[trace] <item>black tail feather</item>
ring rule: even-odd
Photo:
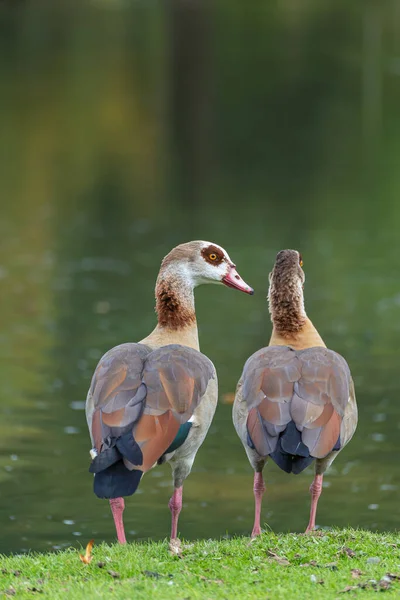
[[[117,462],[121,460],[121,454],[115,446],[102,450],[92,461],[89,468],[89,472],[94,473],[98,473],[106,469]]]
[[[283,432],[279,436],[275,450],[269,455],[279,468],[288,473],[299,474],[309,466],[316,458],[311,456],[308,447],[302,442],[301,433],[297,428],[294,421],[290,421]],[[257,450],[249,433],[247,430],[247,445],[251,448]],[[340,435],[332,451],[337,451],[341,449]]]
[[[275,451],[269,455],[275,463],[285,472],[290,473],[298,474],[310,465],[315,459],[315,458],[310,455],[307,449],[308,455],[309,456],[304,456],[305,453],[303,448],[301,448],[302,454],[293,454],[286,450],[286,446],[283,442],[285,441],[285,432],[279,439]],[[291,447],[291,443],[289,443],[287,447]],[[301,443],[306,449],[305,445]]]
[[[302,442],[301,433],[296,427],[295,423],[292,420],[287,426],[283,433],[279,437],[275,451],[269,455],[273,461],[283,470],[288,473],[299,474],[311,464],[316,459],[310,455],[307,445]]]
[[[290,455],[295,456],[305,457],[306,458],[310,456],[308,448],[302,441],[301,434],[299,430],[296,427],[295,423],[292,421],[288,423],[288,424],[284,432],[280,438],[281,445],[282,447],[282,451]]]
[[[282,452],[280,440],[278,440],[277,446],[274,452],[269,455],[279,468],[288,473],[292,473],[292,457],[286,453]]]
[[[94,493],[100,498],[105,498],[109,499],[133,495],[138,486],[143,473],[142,471],[138,470],[129,471],[121,460],[104,470],[95,474],[94,481]]]
[[[116,442],[116,446],[122,456],[129,460],[132,464],[137,465],[143,465],[143,455],[141,450],[139,446],[136,442],[133,436],[131,430],[117,438]]]
[[[298,474],[300,473],[308,467],[315,459],[315,458],[311,456],[307,457],[301,457],[295,456],[297,457],[293,457],[292,464],[292,473],[294,474]]]
[[[130,470],[124,465],[123,457],[135,465],[143,465],[143,455],[141,450],[130,431],[120,436],[107,438],[108,447],[103,447],[101,451],[93,460],[88,471],[95,473],[94,484],[94,493],[100,498],[114,498],[131,495],[136,491],[143,473],[142,471],[136,469]]]

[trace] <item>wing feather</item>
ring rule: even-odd
[[[286,346],[271,346],[258,351],[246,362],[243,373],[243,399],[247,402],[248,412],[247,425],[250,438],[260,455],[265,456],[275,451],[279,440],[290,423],[290,437],[284,447],[296,446],[294,432],[298,430],[299,441],[306,445],[311,456],[318,458],[322,458],[328,455],[338,443],[343,417],[349,400],[351,381],[351,375],[346,361],[336,353],[321,346],[298,351]]]
[[[168,345],[153,351],[141,344],[124,344],[112,349],[100,360],[93,377],[86,408],[89,427],[94,444],[98,452],[107,452],[108,459],[95,457],[94,462],[108,467],[111,460],[122,459],[128,469],[138,468],[144,472],[151,468],[170,445],[175,437],[181,424],[189,420],[205,393],[210,380],[215,377],[215,369],[210,360],[198,351],[179,345]],[[109,451],[117,445],[121,453]],[[129,448],[129,457],[123,454],[124,448]],[[124,442],[118,442],[123,436]],[[98,468],[94,465],[93,472]],[[130,433],[130,438],[125,437]]]

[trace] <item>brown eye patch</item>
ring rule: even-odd
[[[201,253],[204,259],[209,263],[217,266],[223,261],[225,257],[222,251],[218,247],[211,245],[202,249]]]

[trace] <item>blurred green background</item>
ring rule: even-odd
[[[246,358],[269,341],[271,329],[266,300],[269,273],[277,251],[286,247],[299,248],[304,258],[306,309],[329,347],[345,355],[354,374],[360,414],[359,431],[328,474],[316,521],[322,526],[360,526],[379,530],[399,527],[400,479],[400,275],[400,2],[354,0],[188,1],[124,0],[0,0],[0,486],[1,552],[57,548],[90,540],[114,540],[115,532],[107,502],[95,498],[88,469],[90,444],[83,409],[92,372],[100,356],[115,344],[142,339],[154,326],[154,284],[161,258],[176,244],[193,239],[211,240],[226,248],[244,279],[257,290],[254,298],[218,286],[205,286],[196,293],[202,351],[214,361],[219,374],[221,398],[233,391]],[[253,519],[252,471],[231,423],[231,406],[220,402],[215,419],[185,487],[180,532],[186,539],[250,533]],[[128,539],[163,538],[169,534],[170,515],[167,504],[172,488],[168,464],[147,474],[137,494],[128,500],[125,516]],[[265,469],[267,488],[262,517],[274,531],[302,531],[308,522],[310,469],[298,477],[285,475],[272,464]]]

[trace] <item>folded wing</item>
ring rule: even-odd
[[[297,351],[285,346],[271,346],[256,353],[247,361],[243,373],[243,398],[246,402],[249,410],[247,422],[249,441],[261,456],[271,455],[284,470],[294,470],[300,467],[305,468],[310,460],[300,461],[296,468],[289,468],[294,457],[313,458],[323,458],[333,450],[340,448],[340,428],[349,398],[351,376],[346,362],[341,356],[330,350],[320,347]]]
[[[143,415],[134,430],[134,437],[143,450],[144,455],[143,470],[148,470],[163,455],[174,439],[181,424],[185,423],[190,419],[205,393],[209,383],[214,376],[214,366],[208,358],[199,352],[187,347],[176,345],[169,345],[161,348],[151,353],[146,363],[143,375],[143,381],[147,390],[146,402]]]
[[[101,497],[116,497],[133,493],[137,486],[143,473],[153,466],[174,440],[180,425],[188,421],[204,395],[210,379],[214,377],[214,367],[209,359],[195,350],[179,345],[169,345],[153,351],[141,344],[124,344],[109,351],[100,361],[94,374],[86,405],[87,418],[93,444],[97,452],[89,470],[95,473],[95,493]]]

